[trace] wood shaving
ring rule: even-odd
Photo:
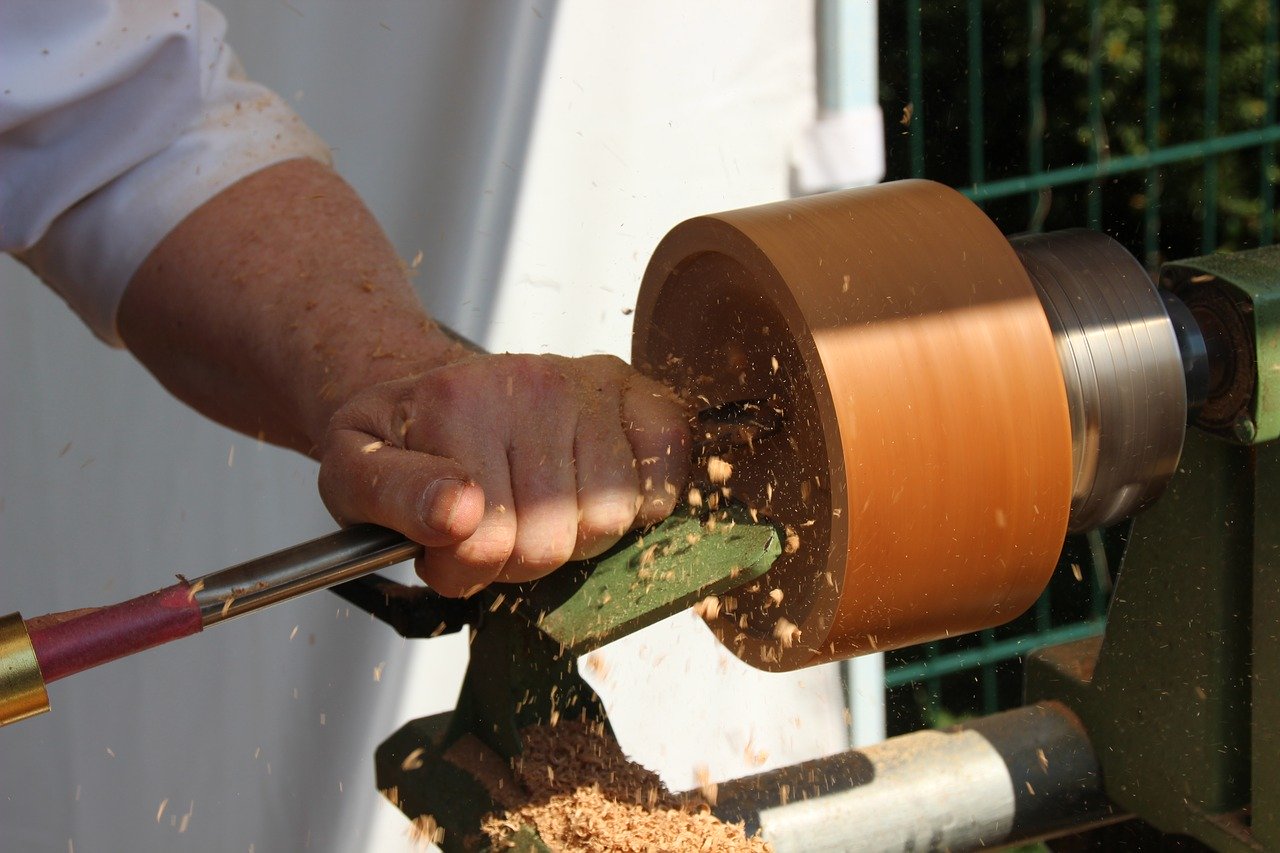
[[[641,569],[646,569],[652,566],[656,560],[656,556],[658,545],[655,544],[648,547],[641,553],[639,562]]]
[[[784,553],[789,554],[794,554],[800,549],[800,539],[798,534],[795,529],[788,525],[785,529]]]
[[[592,653],[586,657],[586,664],[591,673],[602,679],[608,676],[610,668],[603,655],[596,653]]]
[[[719,598],[714,595],[708,595],[692,607],[698,616],[707,621],[712,621],[718,617],[721,609]]]
[[[708,476],[712,483],[722,484],[727,482],[733,474],[733,468],[732,464],[716,456],[712,456],[707,461],[707,466]]]
[[[445,832],[444,828],[439,826],[433,816],[427,815],[421,815],[412,821],[408,830],[408,836],[415,845],[419,845],[421,849],[426,849],[427,844],[439,844],[444,841]]]
[[[790,648],[799,640],[801,632],[799,627],[784,617],[780,617],[775,624],[773,631],[773,636],[778,640],[780,645],[784,648]]]
[[[699,765],[695,770],[695,776],[701,795],[713,808],[716,804],[718,795],[718,784],[711,780],[709,768],[705,765]]]
[[[707,801],[677,797],[667,792],[655,774],[627,760],[615,740],[599,724],[565,721],[555,727],[535,726],[522,731],[523,755],[515,761],[514,776],[526,795],[524,802],[486,820],[481,828],[499,850],[522,826],[532,825],[547,846],[562,853],[637,853],[654,850],[706,850],[763,853],[772,849],[760,836],[748,838],[741,824],[727,824],[712,815]],[[715,788],[707,779],[704,788]]]
[[[194,801],[192,800],[187,812],[181,816],[178,826],[178,833],[183,834],[187,831],[189,824],[194,812]]]
[[[408,754],[402,762],[401,767],[402,771],[408,771],[420,769],[423,765],[422,757],[426,751],[424,747],[418,747]]]

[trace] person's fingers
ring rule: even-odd
[[[496,580],[515,548],[517,516],[512,495],[506,448],[496,441],[485,445],[483,452],[476,458],[461,460],[483,490],[486,499],[483,517],[469,538],[451,547],[427,549],[417,566],[419,576],[440,594],[451,597],[466,597]]]
[[[617,541],[632,525],[657,522],[672,512],[689,474],[690,435],[683,406],[665,387],[637,375],[619,359],[601,356],[576,359],[542,356],[495,356],[474,359],[421,375],[354,403],[327,438],[321,470],[321,492],[329,509],[341,522],[371,521],[399,530],[428,549],[417,565],[421,578],[444,596],[469,595],[495,580],[522,582],[543,576],[567,560],[598,555]]]
[[[455,460],[399,448],[357,429],[338,429],[331,431],[319,474],[319,489],[326,507],[340,523],[370,522],[389,527],[428,547],[449,545],[468,539],[480,525],[485,503],[484,492]]]
[[[574,450],[577,483],[578,541],[574,553],[575,558],[586,558],[598,555],[616,543],[633,524],[641,501],[636,457],[621,423],[619,387],[614,387],[583,409],[577,427]]]
[[[623,390],[621,403],[622,423],[638,465],[640,497],[636,520],[640,524],[651,524],[662,520],[672,512],[690,477],[691,438],[686,407],[663,385],[634,373]]]
[[[530,418],[523,429],[514,435],[509,453],[510,481],[517,524],[513,551],[497,579],[508,582],[521,582],[541,577],[571,559],[577,542],[578,520],[572,422],[575,417],[571,412],[569,423],[557,415]]]

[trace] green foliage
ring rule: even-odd
[[[899,121],[911,96],[906,3],[881,2],[881,74],[890,178],[910,175],[909,132],[924,133],[925,176],[958,186],[972,185],[968,144],[975,119],[982,123],[984,177],[987,181],[1028,174],[1037,149],[1046,170],[1148,151],[1150,130],[1161,147],[1258,128],[1274,115],[1275,92],[1265,92],[1267,52],[1275,63],[1275,44],[1267,45],[1268,16],[1275,0],[1218,0],[1219,50],[1212,45],[1212,3],[1158,2],[1159,50],[1148,51],[1147,3],[1098,0],[921,3],[923,99],[913,106],[920,120],[909,130]],[[989,202],[987,212],[1007,231],[1088,225],[1090,192],[1100,193],[1100,226],[1141,254],[1145,233],[1144,215],[1153,200],[1158,202],[1159,249],[1166,258],[1198,254],[1205,236],[1226,250],[1258,245],[1266,214],[1275,228],[1275,211],[1264,210],[1263,165],[1275,162],[1274,145],[1268,153],[1257,147],[1219,156],[1210,177],[1203,158],[1162,168],[1153,186],[1146,171],[1112,177],[1100,183],[1058,186],[1043,199],[1016,198]],[[979,8],[983,53],[981,111],[970,104],[967,41],[975,6]],[[1148,68],[1157,71],[1158,104],[1154,110],[1147,104]],[[1041,57],[1042,89],[1031,93],[1035,55]],[[1031,131],[1038,110],[1043,110],[1044,134]],[[1043,33],[1032,31],[1033,13],[1044,19]],[[1091,90],[1090,74],[1096,68],[1098,89]],[[1213,217],[1211,229],[1203,228],[1207,209]],[[1213,200],[1205,204],[1206,181]]]

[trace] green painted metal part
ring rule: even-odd
[[[1252,345],[1256,353],[1255,385],[1247,418],[1236,425],[1230,437],[1239,442],[1255,444],[1280,439],[1280,247],[1273,246],[1251,251],[1212,255],[1166,264],[1162,270],[1161,281],[1185,297],[1193,287],[1222,287],[1245,306],[1241,313],[1245,316],[1253,338]]]
[[[409,722],[380,746],[375,755],[377,785],[411,820],[430,815],[445,834],[440,844],[445,851],[487,849],[479,831],[482,818],[501,809],[505,799],[492,780],[504,775],[510,761],[520,754],[520,729],[569,719],[587,719],[608,725],[598,698],[577,673],[577,656],[693,605],[706,596],[723,592],[763,576],[781,553],[781,538],[772,523],[753,521],[745,509],[732,505],[713,513],[692,514],[684,507],[651,531],[630,536],[598,558],[567,566],[538,582],[484,590],[463,685],[455,711]],[[511,839],[515,850],[540,851],[547,849],[528,826]]]
[[[1280,849],[1280,500],[1275,493],[1275,484],[1280,484],[1280,446],[1273,444],[1259,448],[1254,461],[1254,471],[1258,482],[1270,487],[1256,502],[1254,520],[1251,707],[1252,763],[1252,832],[1265,849]]]
[[[537,613],[539,629],[577,655],[685,609],[707,595],[717,595],[762,575],[781,553],[781,539],[772,525],[752,521],[746,509],[733,505],[717,515],[720,521],[710,528],[701,517],[678,512],[649,534],[638,536],[592,561],[558,571],[520,591],[525,611]]]
[[[1160,501],[1136,520],[1110,608],[1105,636],[1043,650],[1027,658],[1027,701],[1060,698],[1084,721],[1101,763],[1108,795],[1119,805],[1166,832],[1191,834],[1219,850],[1250,850],[1240,811],[1249,805],[1249,632],[1254,490],[1250,458],[1254,452],[1199,433],[1189,434],[1181,469]]]
[[[1162,278],[1185,294],[1188,287],[1227,288],[1248,319],[1257,356],[1249,424],[1220,437],[1190,430],[1177,473],[1164,497],[1134,522],[1107,620],[1106,635],[1045,649],[1029,657],[1026,668],[1028,702],[1054,697],[1068,704],[1084,721],[1101,763],[1109,798],[1164,832],[1190,835],[1219,851],[1280,849],[1280,489],[1280,371],[1280,249],[1271,249],[1194,259],[1165,266]]]

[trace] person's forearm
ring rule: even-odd
[[[611,547],[628,528],[666,518],[688,477],[690,436],[684,406],[671,392],[611,356],[475,355],[439,329],[421,307],[390,244],[352,190],[327,168],[307,160],[272,166],[230,187],[179,224],[150,255],[128,286],[117,319],[124,342],[170,390],[205,414],[236,429],[312,454],[319,460],[318,487],[327,508],[341,524],[372,522],[397,530],[425,547],[418,574],[442,595],[467,595],[494,581],[522,582],[539,578],[570,559],[594,556]]]
[[[335,409],[365,386],[434,368],[466,353],[433,323],[409,286],[404,264],[356,193],[328,167],[308,159],[274,165],[231,186],[181,222],[155,249],[130,282],[118,312],[119,331],[127,346],[171,392],[213,419],[238,430],[307,453],[313,453]]]

